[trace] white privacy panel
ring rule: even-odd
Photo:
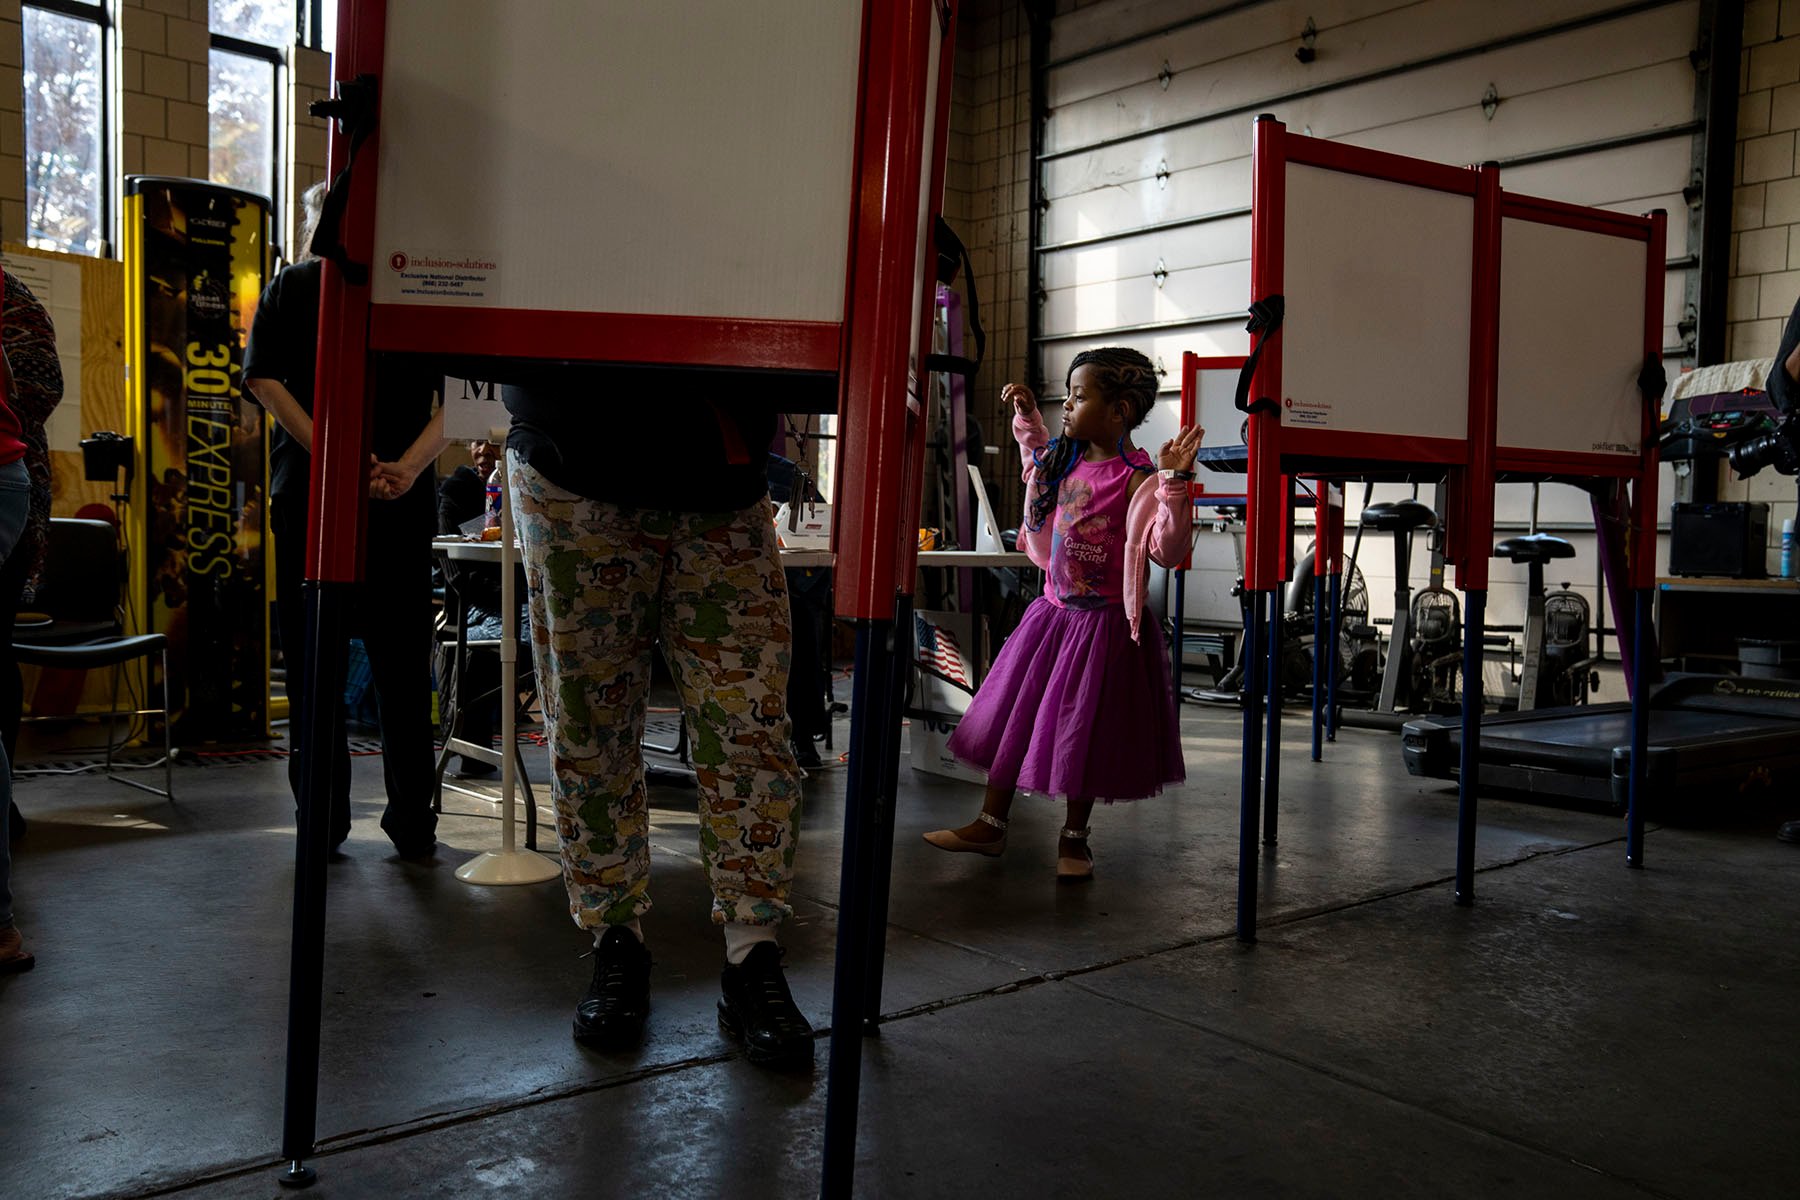
[[[578,312],[613,312],[834,322],[842,319],[852,181],[861,6],[833,0],[746,4],[733,0],[509,0],[388,0],[373,295],[375,302]]]
[[[1474,211],[1473,198],[1291,163],[1287,165],[1284,246],[1286,314],[1281,337],[1283,423],[1290,428],[1455,439],[1467,436]]]
[[[1635,382],[1644,364],[1646,249],[1643,242],[1513,218],[1502,220],[1498,419],[1498,443],[1501,447],[1635,456],[1640,452],[1642,402]]]
[[[1271,112],[1293,132],[1448,164],[1502,160],[1502,186],[1516,192],[1635,214],[1661,207],[1672,213],[1665,250],[1672,261],[1687,259],[1695,216],[1680,193],[1690,182],[1695,150],[1695,74],[1689,56],[1701,34],[1700,5],[1694,0],[1639,7],[1601,0],[1279,0],[1251,5],[1149,0],[1111,0],[1059,15],[1053,20],[1048,119],[1040,182],[1047,202],[1036,239],[1044,294],[1038,354],[1046,378],[1055,378],[1065,339],[1168,343],[1202,354],[1243,352],[1246,342],[1212,306],[1221,271],[1205,283],[1184,271],[1248,261],[1252,115]],[[1686,261],[1669,273],[1663,344],[1682,345],[1677,323],[1694,299],[1696,269]],[[1316,60],[1302,65],[1293,53],[1308,17],[1318,30]],[[1490,117],[1480,103],[1491,83],[1499,102]]]

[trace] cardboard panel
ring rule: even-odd
[[[1282,333],[1283,424],[1294,429],[1462,440],[1467,437],[1474,207],[1471,197],[1290,163],[1286,174],[1285,273],[1286,318]]]
[[[657,5],[589,0],[539,0],[501,5],[485,0],[389,0],[387,11],[373,295],[375,303],[562,312],[608,312],[835,322],[842,319],[857,107],[861,6],[830,0],[789,0],[779,5],[745,5],[732,0],[664,0]]]
[[[1642,241],[1508,217],[1502,223],[1498,443],[1502,448],[1548,450],[1636,457],[1641,450],[1641,403],[1636,381],[1644,359],[1646,248]]]

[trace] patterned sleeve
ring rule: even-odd
[[[54,327],[48,312],[16,274],[5,274],[5,307],[4,346],[13,370],[15,386],[12,405],[26,431],[41,433],[43,426],[62,399],[64,386],[61,364],[57,355]]]

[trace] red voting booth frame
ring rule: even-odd
[[[1281,123],[1266,115],[1256,121],[1253,152],[1252,293],[1259,302],[1283,291],[1287,165],[1291,163],[1469,197],[1474,205],[1467,436],[1459,440],[1390,433],[1331,432],[1283,424],[1282,336],[1279,322],[1262,333],[1261,356],[1249,385],[1246,586],[1251,595],[1244,661],[1248,681],[1261,654],[1269,667],[1245,692],[1237,935],[1243,941],[1255,940],[1259,814],[1263,841],[1274,841],[1279,755],[1279,586],[1289,573],[1291,477],[1332,480],[1404,469],[1443,472],[1448,481],[1445,552],[1466,597],[1456,902],[1472,904],[1476,793],[1478,788],[1483,627],[1497,478],[1607,480],[1631,486],[1630,537],[1624,549],[1635,603],[1631,684],[1633,707],[1627,862],[1641,866],[1643,818],[1641,802],[1648,723],[1648,641],[1655,566],[1657,463],[1655,434],[1657,394],[1642,397],[1639,448],[1635,455],[1497,445],[1501,327],[1502,220],[1516,219],[1642,242],[1645,256],[1643,360],[1646,378],[1660,368],[1665,240],[1665,214],[1638,217],[1502,193],[1497,167],[1457,168],[1289,134]],[[1341,530],[1325,547],[1334,581],[1341,573]],[[1267,712],[1267,756],[1263,771],[1263,718]]]
[[[838,614],[858,623],[841,902],[821,1196],[849,1196],[854,1161],[861,1046],[853,1031],[872,1032],[879,1018],[905,658],[910,629],[926,430],[908,366],[930,352],[935,274],[929,232],[941,201],[954,55],[954,4],[949,0],[864,0],[844,313],[842,323],[379,305],[334,262],[326,261],[322,284],[306,595],[310,647],[333,644],[343,634],[343,592],[359,579],[364,551],[369,413],[366,388],[371,353],[396,351],[836,372],[839,392],[841,470],[834,541]],[[284,1186],[309,1185],[316,1126],[325,900],[326,822],[313,816],[313,781],[330,777],[323,762],[302,765],[283,1144]],[[350,262],[369,263],[375,238],[377,127],[356,152],[350,130],[339,120],[332,128],[329,169],[348,191],[339,237]],[[340,91],[361,76],[380,80],[387,52],[387,0],[347,0],[333,64]],[[314,700],[337,693],[333,659],[311,649],[315,684],[300,713],[315,748],[328,747],[332,706]],[[932,38],[939,38],[936,78],[931,77]]]

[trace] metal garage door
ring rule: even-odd
[[[1045,84],[1048,113],[1039,163],[1042,211],[1037,243],[1039,318],[1033,352],[1050,396],[1060,396],[1063,371],[1072,352],[1101,341],[1136,346],[1166,367],[1165,391],[1178,387],[1180,353],[1227,354],[1246,351],[1251,126],[1256,113],[1272,112],[1297,132],[1444,162],[1500,161],[1504,185],[1517,191],[1637,213],[1660,207],[1670,212],[1666,344],[1673,359],[1690,352],[1699,214],[1683,197],[1701,159],[1694,49],[1702,26],[1699,1],[1622,3],[1616,0],[1109,0],[1055,18]],[[1303,37],[1313,56],[1301,62]]]

